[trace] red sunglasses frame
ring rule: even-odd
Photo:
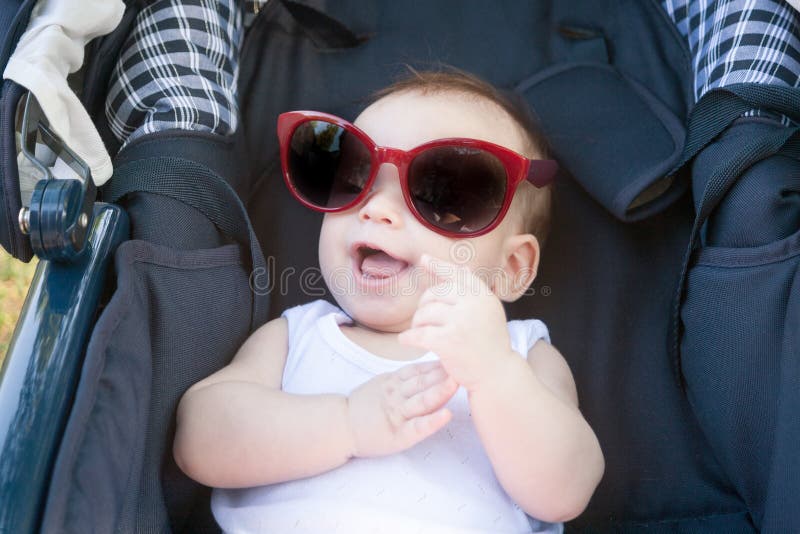
[[[518,185],[525,179],[538,188],[544,187],[553,182],[559,166],[555,160],[531,160],[507,148],[487,141],[465,138],[447,138],[430,141],[407,151],[395,148],[379,146],[363,131],[348,121],[327,113],[312,111],[292,111],[279,114],[277,129],[279,139],[281,163],[285,182],[293,196],[304,205],[316,211],[328,213],[345,211],[361,203],[371,189],[380,167],[384,163],[389,163],[395,166],[398,170],[402,192],[407,206],[417,220],[436,233],[449,237],[460,238],[474,237],[488,233],[500,224],[508,210]],[[426,220],[414,205],[408,186],[408,169],[414,158],[426,150],[442,146],[456,146],[473,148],[485,151],[497,157],[506,170],[506,190],[501,209],[492,221],[486,227],[470,232],[454,232],[443,229]],[[362,191],[350,202],[343,206],[335,208],[322,207],[306,201],[293,185],[289,175],[288,164],[291,137],[299,126],[308,121],[324,121],[339,126],[358,138],[370,152],[371,158],[370,174]]]

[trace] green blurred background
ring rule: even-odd
[[[0,365],[4,359],[19,313],[21,309],[36,266],[36,259],[27,264],[21,262],[13,258],[0,247]]]

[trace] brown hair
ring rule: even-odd
[[[507,114],[520,129],[528,143],[526,150],[529,156],[549,159],[550,150],[548,144],[529,107],[519,94],[500,90],[477,76],[449,66],[443,66],[436,70],[417,70],[407,65],[408,74],[386,87],[372,94],[370,99],[371,103],[393,94],[416,91],[423,94],[449,92],[475,96],[496,104]],[[508,216],[517,217],[523,232],[534,234],[542,247],[549,232],[551,204],[551,186],[538,188],[524,181],[518,187]]]

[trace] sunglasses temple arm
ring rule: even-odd
[[[530,163],[526,179],[535,186],[540,188],[548,185],[553,182],[559,168],[558,163],[554,160],[530,160]]]

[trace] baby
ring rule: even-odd
[[[293,308],[253,333],[228,366],[190,388],[179,403],[174,453],[178,465],[193,479],[213,487],[212,510],[223,530],[231,532],[395,532],[399,533],[560,532],[561,523],[582,513],[603,473],[604,463],[597,439],[579,411],[574,379],[562,355],[550,343],[546,327],[540,320],[507,321],[501,301],[513,301],[525,293],[535,278],[549,218],[550,187],[556,164],[542,158],[546,146],[522,108],[484,82],[464,73],[418,72],[381,92],[353,123],[318,111],[281,114],[278,125],[284,176],[291,191],[305,205],[325,213],[318,247],[322,274],[340,308],[322,300]]]

